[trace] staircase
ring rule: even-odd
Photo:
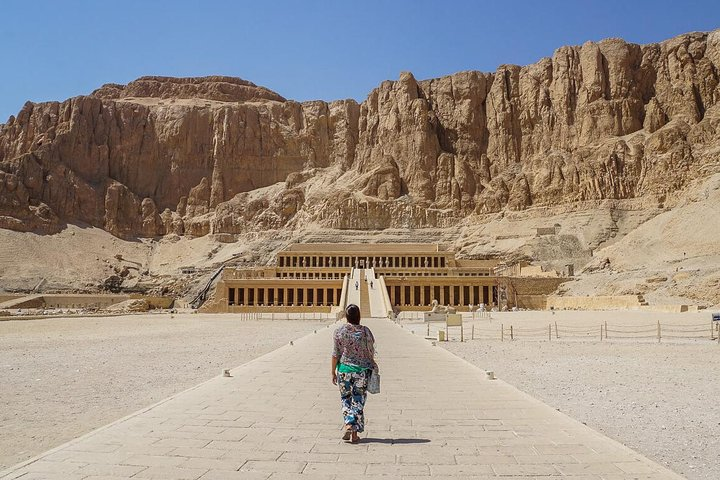
[[[363,275],[361,275],[361,281],[359,282],[360,290],[360,302],[359,306],[360,308],[361,318],[370,318],[371,316],[370,300],[369,295],[369,286],[366,282]]]

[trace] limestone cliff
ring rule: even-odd
[[[488,213],[592,200],[646,198],[659,205],[684,187],[689,180],[708,175],[720,167],[716,153],[720,147],[720,31],[683,35],[658,44],[635,45],[616,39],[557,49],[553,56],[524,67],[503,64],[495,73],[463,72],[437,79],[418,81],[409,73],[381,84],[360,104],[352,100],[296,102],[241,79],[222,77],[188,78],[143,77],[127,85],[106,85],[91,94],[60,102],[30,103],[0,127],[0,228],[46,233],[57,231],[67,222],[95,225],[121,237],[152,237],[171,233],[197,236],[212,233],[236,233],[314,223],[332,228],[445,227]]]

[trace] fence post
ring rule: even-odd
[[[660,338],[661,340],[662,336],[660,332],[660,320],[658,320],[658,343],[660,343]]]
[[[555,323],[555,327],[556,339],[559,339],[559,334],[557,325],[557,321],[553,322]]]
[[[501,326],[501,341],[504,341],[504,327],[502,323]]]
[[[471,340],[474,340],[474,323],[471,327]]]
[[[550,323],[548,326],[548,337],[549,341],[551,341],[552,335],[552,326]]]
[[[428,321],[427,326],[427,335],[429,338],[430,334],[430,324]]]
[[[513,325],[511,325],[510,328],[510,336],[511,340],[514,340]]]
[[[609,338],[608,337],[608,334],[607,321],[604,322],[605,328],[605,339]]]
[[[603,338],[603,326],[601,323],[600,330],[600,339],[602,342]],[[606,339],[607,337],[607,332],[606,330],[605,337]]]

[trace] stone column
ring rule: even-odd
[[[401,284],[400,291],[400,305],[404,306],[406,304],[405,293],[405,285],[403,284]]]
[[[420,305],[426,305],[427,303],[425,297],[425,286],[423,285],[421,285],[420,290]]]
[[[464,305],[465,303],[464,293],[465,285],[461,285],[460,288],[459,292],[460,296],[459,303],[460,305]]]

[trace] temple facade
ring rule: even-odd
[[[521,267],[501,264],[498,260],[473,260],[457,259],[454,251],[440,244],[293,244],[277,254],[276,266],[244,269],[225,268],[215,290],[214,298],[203,307],[203,311],[222,312],[283,311],[288,312],[331,312],[342,308],[349,303],[358,303],[367,314],[371,312],[368,304],[376,303],[375,313],[388,310],[426,310],[436,301],[441,305],[450,305],[461,311],[483,303],[489,308],[511,308],[515,306],[530,308],[544,308],[538,298],[553,292],[565,278],[545,274],[538,277],[521,276]]]

